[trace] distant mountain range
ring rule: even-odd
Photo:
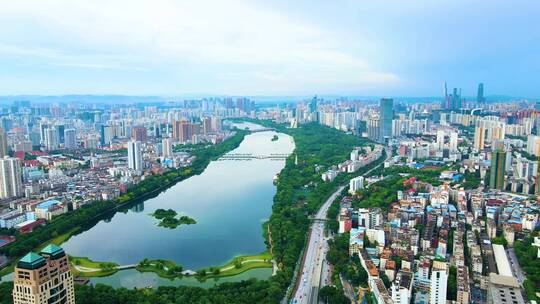
[[[174,102],[185,100],[207,98],[247,97],[258,103],[279,104],[284,103],[289,103],[311,99],[314,96],[234,96],[198,95],[174,96],[170,97],[166,96],[139,96],[117,95],[61,95],[57,96],[37,95],[8,95],[6,96],[0,96],[0,104],[11,104],[15,101],[29,101],[33,103],[68,103],[73,102],[91,104],[139,104],[144,103],[151,104],[155,103]],[[399,101],[432,101],[441,100],[442,96],[426,97],[396,96],[350,96],[328,95],[321,95],[317,97],[329,100],[341,99],[358,100],[366,100],[375,101],[383,97],[391,97]],[[502,95],[494,95],[486,97],[488,101],[515,100],[525,99],[527,98],[514,97]],[[466,100],[473,100],[477,97],[465,97]]]

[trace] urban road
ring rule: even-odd
[[[318,211],[313,220],[310,230],[309,240],[301,268],[301,273],[297,284],[297,288],[291,301],[292,303],[305,304],[310,304],[319,303],[318,298],[318,292],[321,287],[329,284],[331,276],[331,267],[326,260],[326,255],[328,251],[328,244],[327,242],[330,237],[325,236],[324,227],[328,209],[345,187],[344,185],[338,188],[324,203]],[[391,151],[386,150],[387,160],[391,157]],[[362,175],[366,175],[379,166],[374,167]]]

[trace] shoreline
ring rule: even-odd
[[[185,167],[170,171],[179,174],[165,183],[151,190],[140,194],[136,197],[129,198],[122,202],[118,202],[119,198],[104,203],[115,204],[108,208],[94,215],[86,223],[81,223],[77,226],[53,238],[43,242],[32,250],[38,250],[51,243],[59,245],[66,241],[74,235],[84,232],[88,228],[92,227],[107,216],[111,216],[124,209],[146,200],[153,198],[172,187],[178,183],[193,176],[201,174],[212,161],[216,160],[221,156],[226,153],[237,148],[244,140],[246,135],[252,132],[241,130],[236,130],[236,134],[228,138],[221,143],[212,147],[216,147],[227,142],[229,140],[233,139],[237,136],[241,137],[239,141],[234,143],[230,149],[216,155],[207,156],[207,158],[202,165],[197,164],[203,168],[193,168],[195,163],[199,160],[198,157],[190,167]],[[0,278],[11,273],[15,265],[22,256],[10,257],[10,262],[0,270]],[[17,241],[5,246],[11,248],[17,244]],[[45,227],[55,224],[54,220],[43,227]],[[132,191],[136,191],[136,185]],[[187,174],[183,175],[183,173],[187,171]],[[63,215],[59,217],[64,217],[67,215]],[[61,237],[61,240],[56,240]],[[5,250],[8,248],[2,248]]]

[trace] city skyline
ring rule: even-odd
[[[442,82],[462,88],[464,96],[475,96],[477,83],[486,83],[486,95],[505,95],[534,98],[539,97],[534,80],[539,68],[538,36],[540,32],[526,17],[539,11],[540,5],[523,2],[509,3],[498,1],[486,5],[461,1],[446,4],[417,2],[404,5],[397,3],[383,7],[373,4],[343,2],[339,5],[320,3],[308,5],[304,2],[292,4],[279,1],[273,3],[234,1],[224,4],[209,2],[187,3],[159,1],[149,5],[142,2],[130,3],[128,14],[125,2],[73,4],[60,1],[52,3],[31,2],[23,3],[3,3],[0,51],[3,71],[0,75],[0,95],[36,94],[42,95],[90,94],[152,95],[167,96],[193,95],[306,96],[315,94],[369,96],[440,96]]]

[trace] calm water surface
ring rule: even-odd
[[[192,269],[221,264],[240,254],[257,253],[265,250],[261,224],[269,217],[275,189],[271,178],[284,167],[284,160],[257,159],[246,161],[231,160],[213,161],[201,175],[194,176],[173,186],[156,197],[135,206],[125,213],[118,212],[109,221],[101,221],[90,229],[69,239],[62,246],[68,254],[75,256],[85,256],[97,261],[113,261],[123,265],[137,263],[145,258],[153,259],[157,258],[174,260],[186,269]],[[231,153],[251,153],[261,155],[267,155],[273,153],[291,153],[295,147],[291,137],[280,132],[278,141],[270,141],[276,132],[261,132],[248,135],[237,149]],[[130,287],[156,284],[157,277],[153,274],[138,274],[133,270],[126,270],[106,278],[97,278],[92,281],[109,280],[111,285]],[[194,225],[183,225],[173,230],[157,226],[157,220],[148,215],[159,208],[173,209],[181,215],[188,215],[198,222]],[[256,276],[269,275],[269,269],[245,272]],[[190,278],[176,281],[189,281]]]
[[[111,276],[91,278],[91,282],[94,284],[100,283],[112,286],[116,288],[121,287],[130,288],[139,288],[163,286],[178,286],[182,285],[187,286],[196,286],[206,288],[226,282],[235,282],[252,278],[262,279],[266,279],[270,277],[272,272],[272,268],[256,268],[234,276],[212,279],[208,279],[204,281],[199,281],[194,277],[185,277],[181,279],[170,279],[162,278],[153,273],[141,273],[134,269],[131,269],[120,271]]]

